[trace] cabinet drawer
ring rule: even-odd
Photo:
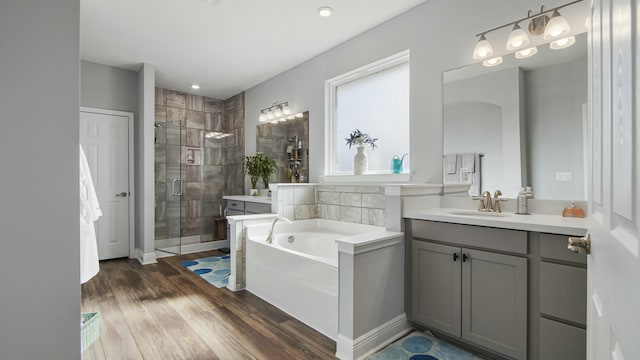
[[[587,264],[587,255],[584,253],[577,254],[572,252],[567,249],[569,235],[561,235],[540,233],[540,256],[544,258],[562,261],[565,261],[583,264]]]
[[[545,359],[582,360],[586,359],[586,330],[544,318],[540,318],[539,339],[540,337],[539,354],[539,359]]]
[[[244,214],[245,208],[245,203],[244,201],[230,200],[226,200],[226,205],[227,209],[231,210],[242,211]]]
[[[586,325],[587,271],[583,268],[544,262],[540,262],[540,291],[539,296],[541,313],[583,325]]]
[[[491,249],[503,252],[507,252],[519,254],[527,254],[527,231],[501,229],[479,226],[466,225],[419,220],[413,220],[410,222],[412,235],[414,238],[446,242],[464,247],[471,247]]]
[[[248,214],[256,214],[271,213],[271,206],[270,204],[251,202],[245,202],[245,213]]]

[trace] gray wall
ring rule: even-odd
[[[0,166],[3,170],[0,185],[3,189],[0,218],[2,249],[0,253],[0,359],[80,359],[79,180],[79,0],[42,1],[24,0],[2,0],[0,4],[0,121]]]
[[[96,63],[85,61],[81,61],[81,105],[91,107],[114,110],[127,111],[135,113],[138,111],[138,73],[133,71],[113,67]]]
[[[583,148],[583,120],[582,105],[588,102],[587,91],[587,59],[586,55],[571,62],[525,72],[527,115],[527,143],[530,171],[530,182],[536,198],[545,199],[566,199],[570,200],[585,199],[585,188]],[[556,182],[556,172],[571,172],[572,182]]]
[[[471,54],[477,40],[474,35],[480,31],[523,16],[529,8],[539,8],[539,3],[532,0],[505,1],[501,0],[473,1],[465,0],[430,0],[395,18],[313,58],[306,62],[248,90],[246,94],[246,154],[255,153],[255,133],[259,110],[277,101],[288,101],[294,111],[310,110],[310,142],[309,146],[310,172],[310,182],[317,182],[324,169],[324,81],[353,69],[407,49],[411,50],[410,100],[411,160],[412,182],[431,182],[440,183],[442,179],[442,71],[472,63]]]

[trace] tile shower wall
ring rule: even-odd
[[[155,171],[156,191],[155,240],[200,235],[202,241],[212,241],[212,227],[211,216],[217,215],[222,202],[222,195],[228,191],[237,191],[235,183],[242,182],[241,163],[244,146],[244,95],[240,94],[226,101],[156,87],[155,106],[156,137],[155,142]],[[175,177],[183,179],[183,195],[179,197],[172,195],[172,181]],[[220,139],[205,138],[205,134],[212,131],[231,133],[235,135]]]

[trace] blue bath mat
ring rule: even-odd
[[[228,279],[230,274],[230,255],[225,255],[223,256],[216,256],[193,260],[182,261],[181,265],[197,274],[210,283],[218,288],[226,287],[228,283]]]
[[[367,360],[480,360],[482,359],[468,352],[448,343],[436,338],[429,332],[421,332],[415,331],[403,338],[389,345],[384,349],[368,357]]]

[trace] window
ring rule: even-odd
[[[368,164],[367,174],[391,174],[392,159],[396,154],[400,157],[409,152],[409,50],[402,52],[329,80],[325,82],[326,108],[326,150],[325,175],[353,175],[353,159],[357,149],[344,144],[351,132],[357,129],[377,139],[375,151],[367,146]],[[403,165],[405,174],[409,172],[408,157],[405,157]]]

